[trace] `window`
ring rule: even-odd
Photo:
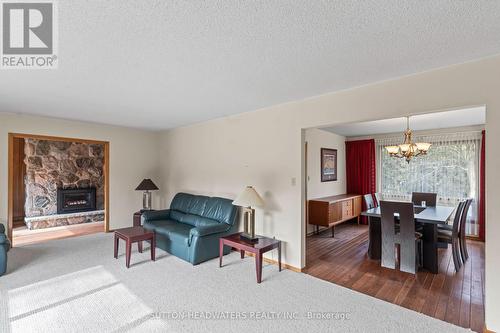
[[[479,168],[481,140],[480,131],[470,133],[458,133],[445,135],[425,136],[415,137],[414,141],[429,142],[433,144],[427,155],[413,158],[408,164],[404,159],[390,157],[384,150],[385,146],[400,143],[401,138],[389,138],[377,140],[379,163],[379,185],[385,199],[392,200],[410,200],[412,192],[433,192],[438,194],[438,204],[443,205],[457,206],[460,201],[470,197],[474,200],[469,212],[466,230],[469,235],[478,236],[477,215],[477,202],[479,190]]]

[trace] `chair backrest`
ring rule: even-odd
[[[382,194],[378,192],[377,191],[374,195],[375,199],[376,203],[375,201],[376,206],[380,206],[380,202],[382,201]]]
[[[426,202],[426,206],[436,206],[437,198],[437,193],[414,192],[413,192],[411,201],[416,205],[420,206],[423,200],[424,201]]]
[[[458,231],[461,235],[465,236],[465,230],[468,212],[470,207],[472,203],[472,199],[467,199],[464,203],[464,205],[460,220],[459,230]]]
[[[467,201],[462,201],[458,204],[453,221],[452,229],[452,233],[453,237],[457,236],[461,229],[462,218],[467,205]]]
[[[395,244],[400,244],[400,270],[415,274],[417,269],[416,265],[415,236],[415,228],[414,207],[413,203],[406,202],[380,201],[381,217],[382,245],[382,258],[381,263],[383,267],[391,268],[395,269]],[[395,226],[395,214],[399,215],[399,231],[396,235]]]
[[[372,194],[365,194],[363,197],[365,202],[366,208],[366,209],[370,209],[375,207],[375,205]]]

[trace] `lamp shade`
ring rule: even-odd
[[[252,186],[247,186],[243,191],[233,202],[233,204],[237,206],[248,207],[261,207],[264,205],[264,201],[261,197]]]
[[[421,151],[426,152],[428,151],[431,145],[430,143],[416,143],[417,148]]]
[[[397,154],[399,151],[399,146],[386,146],[385,148],[389,154]]]
[[[159,190],[159,188],[153,183],[151,179],[144,179],[137,187],[135,190],[140,191],[144,191]]]

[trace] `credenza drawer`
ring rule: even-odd
[[[343,219],[348,218],[353,216],[353,208],[352,201],[350,200],[346,201],[345,200],[342,204],[342,217]]]
[[[341,207],[339,204],[335,203],[329,205],[329,209],[328,213],[329,217],[329,221],[327,222],[332,223],[336,222],[341,219],[342,219],[343,212]]]

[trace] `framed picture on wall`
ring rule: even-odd
[[[321,148],[321,182],[336,181],[337,179],[337,149]]]

